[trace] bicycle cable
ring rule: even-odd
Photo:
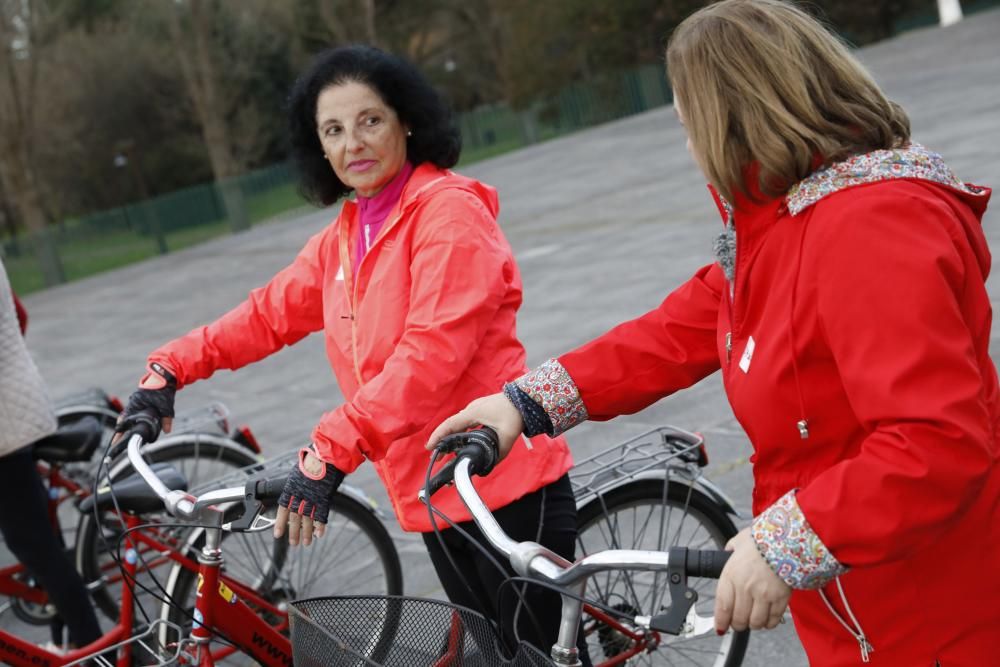
[[[92,489],[94,500],[92,512],[99,540],[123,575],[123,579],[133,598],[134,603],[138,608],[147,626],[151,623],[150,618],[142,604],[139,600],[133,585],[136,581],[129,581],[125,574],[125,569],[121,561],[120,554],[117,550],[113,550],[105,535],[99,507],[99,485],[105,464],[110,462],[110,452],[115,442],[113,436],[106,446],[99,462]],[[108,493],[114,507],[116,517],[123,528],[127,528],[121,517],[123,516],[114,489],[110,469],[106,472],[108,485]]]
[[[131,592],[134,603],[139,609],[147,626],[152,623],[148,614],[136,594],[136,586],[162,604],[168,604],[193,621],[195,616],[171,599],[165,587],[152,572],[140,550],[135,549],[137,558],[145,567],[148,575],[162,594],[162,597],[152,588],[139,581],[137,576],[129,577],[121,561],[122,542],[132,531],[152,527],[183,527],[210,529],[212,526],[190,523],[153,523],[141,524],[133,528],[128,528],[123,519],[124,514],[118,502],[109,470],[107,471],[108,493],[114,506],[116,518],[124,531],[118,537],[114,550],[104,534],[97,501],[95,500],[93,512],[100,541],[107,549],[109,555],[122,573],[122,580]],[[94,484],[95,499],[97,498],[97,487],[101,473],[112,447],[113,443],[109,441],[99,464]],[[222,643],[226,643],[236,648],[235,642],[223,634],[212,630]]]
[[[432,504],[430,495],[427,499],[428,515],[430,519],[432,528],[439,543],[452,568],[466,588],[478,602],[479,597],[473,590],[452,557],[434,517],[436,514],[453,529],[479,550],[500,573],[505,581],[510,578],[508,571],[496,558],[488,548],[475,539],[465,530]],[[542,625],[521,591],[515,588],[514,591],[519,600],[519,604],[524,608],[528,615],[538,637],[544,637]],[[425,489],[430,487],[430,478],[433,467],[440,458],[440,450],[435,450],[425,474]],[[496,626],[500,646],[506,648],[505,637],[505,631],[502,623],[498,622]],[[515,642],[521,641],[516,623],[513,628]],[[496,609],[496,618],[501,620],[500,611],[500,598]],[[484,610],[480,608],[479,612],[488,617]],[[502,581],[498,591],[504,586]]]
[[[159,596],[157,592],[137,580],[133,579],[134,584],[163,604],[169,605],[190,620],[196,622],[194,613],[188,610],[172,599],[167,591],[152,574],[148,575],[155,581],[162,592],[164,597]],[[119,558],[123,542],[131,532],[152,527],[167,527],[212,529],[213,526],[206,524],[175,522],[177,523],[150,523],[142,524],[126,529],[118,538],[117,548],[119,552]],[[227,644],[238,651],[243,652],[235,641],[217,630],[212,628],[207,628],[210,633],[222,643]],[[123,569],[123,576],[127,576]]]
[[[504,581],[501,585],[501,589],[504,585],[511,585],[519,581],[527,584],[531,584],[550,589],[563,595],[577,600],[609,615],[617,617],[622,620],[634,622],[635,616],[607,606],[601,603],[593,601],[568,589],[553,583],[528,577],[520,576],[513,576]]]

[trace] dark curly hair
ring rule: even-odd
[[[441,168],[450,168],[457,163],[461,150],[461,137],[450,109],[424,76],[411,64],[402,58],[370,46],[353,45],[326,50],[320,53],[293,86],[288,103],[291,155],[299,176],[300,191],[308,201],[326,206],[331,204],[352,190],[341,182],[326,160],[318,135],[316,121],[316,104],[320,93],[330,86],[353,82],[365,84],[377,93],[385,104],[394,110],[401,121],[413,134],[407,138],[407,159],[414,165],[430,162]]]

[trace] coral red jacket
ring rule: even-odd
[[[991,192],[957,182],[937,156],[916,148],[864,156],[815,175],[779,199],[759,203],[735,201],[736,259],[734,281],[728,281],[718,263],[704,268],[653,311],[558,359],[578,391],[588,418],[600,420],[635,411],[720,369],[733,411],[753,443],[755,539],[779,574],[795,576],[814,567],[830,567],[829,576],[838,574],[854,623],[834,582],[818,584],[852,629],[850,634],[827,609],[818,590],[795,590],[791,610],[812,665],[857,665],[862,661],[855,632],[868,638],[873,665],[985,665],[993,662],[1000,631],[1000,468],[998,382],[989,351],[992,311],[985,285],[991,257],[980,222]],[[806,536],[800,544],[787,544],[791,532]]]
[[[218,368],[235,369],[265,357],[315,331],[324,331],[328,359],[347,402],[323,416],[312,435],[322,458],[350,473],[366,459],[373,460],[404,530],[428,531],[431,527],[426,508],[416,499],[430,458],[424,447],[432,428],[479,396],[492,393],[526,370],[524,349],[515,334],[515,317],[522,300],[521,280],[509,246],[496,222],[498,203],[495,190],[476,181],[426,164],[417,167],[357,270],[352,272],[350,239],[356,239],[357,209],[353,201],[345,202],[337,221],[309,240],[294,262],[225,316],[158,349],[150,357],[174,370],[181,386],[209,376]],[[499,508],[561,477],[571,466],[571,456],[563,439],[532,438],[532,449],[518,445],[490,476],[476,482],[489,507]],[[455,521],[470,518],[452,487],[437,493],[434,503]]]

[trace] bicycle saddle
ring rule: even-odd
[[[64,463],[89,461],[102,440],[103,428],[99,420],[93,416],[84,416],[78,420],[61,427],[55,433],[36,442],[33,447],[33,455],[35,459],[41,459],[51,463]]]
[[[79,508],[81,513],[92,512],[95,504],[102,510],[113,510],[116,505],[120,510],[139,514],[164,510],[163,502],[138,474],[133,474],[123,479],[115,482],[110,487],[106,486],[99,488],[97,494],[89,496],[81,501]],[[168,463],[151,464],[152,469],[169,490],[187,490],[187,481],[183,474]]]

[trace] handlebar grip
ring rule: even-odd
[[[491,428],[484,425],[479,428],[465,433],[465,444],[460,451],[457,458],[470,458],[470,474],[484,476],[492,471],[499,459],[499,439],[497,433]]]
[[[114,456],[124,448],[133,435],[140,435],[145,443],[153,442],[159,436],[161,424],[158,416],[150,410],[146,409],[125,417],[116,429],[122,436],[115,447],[116,452],[111,456]]]
[[[709,550],[690,550],[687,555],[685,570],[687,576],[718,579],[726,563],[732,555],[731,551]]]
[[[281,496],[286,482],[289,476],[284,474],[283,476],[258,480],[255,484],[254,489],[255,497],[262,502],[275,501]]]
[[[429,498],[442,487],[453,481],[455,465],[464,458],[470,461],[469,471],[471,475],[483,476],[492,471],[499,459],[499,438],[495,431],[486,425],[477,429],[448,436],[442,439],[438,446],[439,451],[456,453],[455,458],[444,465],[430,479],[425,496]]]

